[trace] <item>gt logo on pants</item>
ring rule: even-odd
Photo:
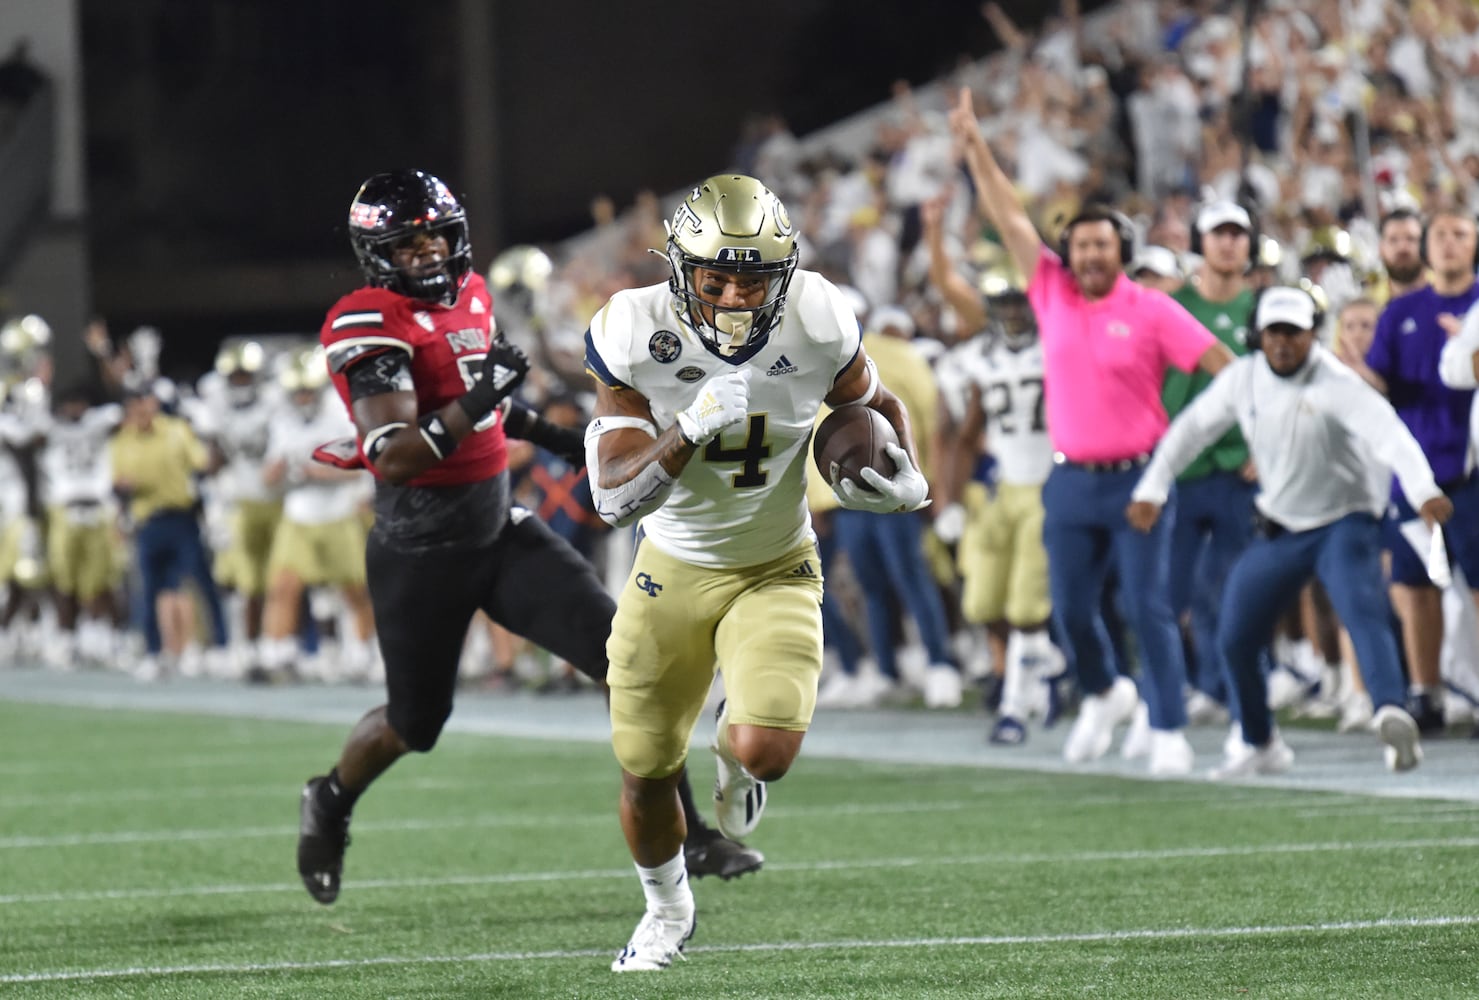
[[[655,582],[648,573],[642,572],[637,575],[635,579],[635,583],[637,587],[645,592],[649,597],[656,597],[659,591],[663,589],[662,585]]]

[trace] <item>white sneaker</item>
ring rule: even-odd
[[[1277,711],[1292,707],[1307,698],[1310,685],[1303,677],[1297,675],[1292,667],[1282,664],[1276,664],[1267,677],[1267,707],[1272,711]]]
[[[1222,725],[1229,721],[1228,709],[1203,691],[1193,689],[1186,699],[1186,710],[1190,725]]]
[[[820,685],[817,695],[816,704],[818,708],[838,708],[851,707],[857,697],[860,679],[839,670],[832,674]]]
[[[1415,721],[1409,713],[1399,706],[1388,704],[1377,711],[1371,723],[1379,738],[1386,745],[1384,753],[1387,769],[1398,772],[1412,770],[1421,762],[1423,755],[1419,740],[1419,731]]]
[[[1189,775],[1192,771],[1195,754],[1183,730],[1150,730],[1149,772],[1152,776],[1169,777]]]
[[[1354,691],[1347,695],[1342,704],[1340,717],[1336,728],[1339,733],[1351,732],[1369,728],[1373,723],[1374,711],[1370,695],[1363,691]]]
[[[1128,730],[1121,745],[1120,753],[1124,759],[1130,760],[1149,756],[1151,752],[1152,732],[1149,721],[1147,704],[1141,699],[1137,704]]]
[[[1289,770],[1294,760],[1294,753],[1283,741],[1278,731],[1274,730],[1267,744],[1260,747],[1253,747],[1239,740],[1236,755],[1230,755],[1221,767],[1213,770],[1209,775],[1212,780],[1222,780],[1260,775],[1280,774]]]
[[[766,800],[765,783],[753,777],[738,760],[724,751],[717,736],[711,747],[716,756],[717,772],[714,799],[717,826],[722,834],[732,840],[743,840],[755,829],[764,811]],[[721,733],[727,726],[727,701],[722,701],[718,708],[717,728]]]
[[[1064,744],[1064,757],[1070,764],[1098,759],[1107,753],[1112,743],[1115,727],[1130,719],[1138,702],[1138,692],[1133,680],[1127,677],[1118,677],[1107,691],[1098,695],[1089,695],[1084,698],[1077,719]]]
[[[924,679],[924,703],[927,708],[938,709],[947,709],[960,707],[963,697],[961,673],[951,665],[937,663],[929,666]]]
[[[613,972],[638,971],[657,971],[668,968],[675,957],[681,957],[685,943],[692,937],[696,924],[696,914],[691,914],[685,919],[668,920],[648,909],[628,942],[610,966]]]

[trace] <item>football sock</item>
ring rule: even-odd
[[[317,802],[321,811],[331,816],[342,817],[349,816],[361,792],[342,787],[336,767],[330,771],[326,779],[317,786]]]
[[[684,854],[680,851],[673,859],[655,868],[645,868],[640,865],[635,865],[641,881],[649,910],[669,920],[684,919],[694,912],[694,902],[685,866]]]

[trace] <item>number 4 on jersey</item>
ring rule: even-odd
[[[740,447],[730,448],[724,446],[722,433],[709,442],[703,454],[704,460],[711,463],[741,463],[741,469],[732,475],[731,484],[733,488],[751,488],[764,486],[768,479],[768,473],[759,463],[771,456],[771,446],[765,441],[766,427],[766,418],[764,414],[750,414],[749,418],[748,431],[743,443]]]

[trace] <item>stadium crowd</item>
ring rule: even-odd
[[[961,128],[959,93],[1046,246],[1096,203],[1122,212],[1123,268],[1136,281],[1174,296],[1239,356],[1251,349],[1258,289],[1291,285],[1313,298],[1317,342],[1391,400],[1425,450],[1438,484],[1454,501],[1452,574],[1436,574],[1422,522],[1396,489],[1385,530],[1394,638],[1408,682],[1404,709],[1425,736],[1473,724],[1479,700],[1479,632],[1461,564],[1479,511],[1467,504],[1475,439],[1470,423],[1474,374],[1452,350],[1418,372],[1399,349],[1409,323],[1459,346],[1479,260],[1479,10],[1463,0],[1267,2],[1245,23],[1242,4],[1125,0],[1085,19],[1071,0],[1036,33],[1018,28],[991,2],[982,8],[1004,49],[921,88],[899,83],[889,103],[802,141],[776,115],[756,116],[739,140],[732,167],[760,179],[788,205],[802,238],[801,263],[845,289],[885,383],[907,402],[934,504],[898,518],[834,509],[824,488],[810,496],[829,582],[824,614],[830,665],[818,698],[825,711],[921,699],[928,708],[955,708],[975,682],[992,712],[991,742],[1010,747],[1072,708],[1076,676],[1051,604],[1043,539],[1042,485],[1061,464],[1044,418],[1044,351],[1029,280],[984,212]],[[214,369],[192,384],[160,378],[161,334],[143,327],[116,344],[100,322],[83,333],[98,370],[76,384],[53,385],[46,321],[22,316],[0,330],[5,399],[0,421],[0,571],[7,585],[0,659],[127,669],[144,681],[175,673],[261,681],[368,682],[379,669],[362,565],[370,476],[314,462],[315,446],[353,432],[312,340],[234,338],[221,346]],[[559,248],[506,248],[487,271],[499,328],[535,361],[521,393],[548,418],[579,427],[590,415],[585,336],[593,312],[618,290],[668,281],[664,221],[677,198],[646,192],[623,212],[606,196],[592,202],[593,229]],[[1270,706],[1366,730],[1377,716],[1349,636],[1317,584],[1291,602],[1265,655]],[[1226,724],[1239,714],[1216,644],[1222,581],[1253,536],[1253,469],[1237,442],[1214,472],[1248,484],[1247,537],[1219,549],[1219,528],[1191,533],[1166,586],[1188,656],[1185,714],[1191,724]],[[517,498],[601,567],[623,576],[632,541],[596,518],[582,471],[560,456],[511,441]],[[468,633],[463,683],[573,690],[583,683],[572,670],[485,622]],[[1112,709],[1086,698],[1080,715],[1104,730],[1131,723],[1121,750],[1165,774],[1189,771],[1191,758],[1155,752],[1150,707],[1139,694]],[[1144,675],[1122,594],[1110,585],[1101,609],[1121,672]],[[1419,430],[1438,393],[1463,427],[1456,459]],[[1273,771],[1280,760],[1238,753],[1243,734],[1233,721],[1227,757]],[[1070,759],[1098,757],[1109,748],[1098,732],[1069,745]],[[166,427],[175,446],[140,449],[129,443],[151,427]],[[1166,392],[1173,417],[1206,383]]]

